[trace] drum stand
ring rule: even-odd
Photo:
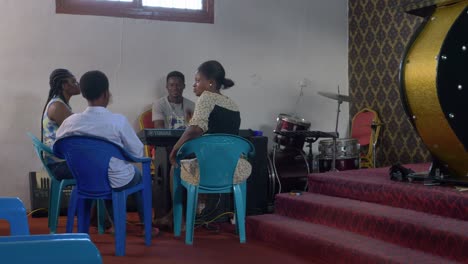
[[[318,94],[331,99],[336,100],[337,100],[338,104],[336,120],[335,133],[336,137],[333,138],[333,155],[332,159],[331,170],[329,171],[337,171],[336,168],[336,138],[339,137],[338,130],[338,126],[340,109],[340,105],[344,102],[351,102],[352,100],[349,96],[343,95],[340,94],[340,90],[338,85],[337,91],[338,89],[338,93],[336,94],[325,92],[320,92],[319,90]]]

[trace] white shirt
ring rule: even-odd
[[[186,118],[187,112],[193,113],[195,106],[194,102],[184,97],[182,103],[178,104],[170,103],[167,96],[162,98],[161,98],[154,103],[152,109],[152,121],[160,120],[164,120],[165,128],[172,129],[185,129],[187,126],[186,122]]]
[[[83,113],[77,113],[72,115],[65,119],[57,131],[56,134],[57,139],[74,135],[81,135],[96,136],[104,138],[122,147],[132,155],[138,157],[143,157],[143,144],[139,139],[125,116],[119,114],[115,114],[103,107],[88,107]],[[135,173],[134,167],[127,162],[116,158],[111,158],[108,171],[109,181],[112,188],[118,188],[127,184],[132,180]]]

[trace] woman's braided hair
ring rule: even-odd
[[[51,74],[49,78],[49,84],[50,88],[48,98],[46,103],[44,106],[41,119],[41,142],[43,139],[43,119],[44,113],[48,104],[54,97],[58,97],[64,101],[67,105],[67,103],[63,94],[63,83],[69,78],[73,77],[73,75],[69,70],[65,69],[55,69]]]

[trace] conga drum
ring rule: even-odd
[[[357,139],[347,138],[349,139],[336,139],[335,157],[335,168],[339,171],[348,170],[359,169],[360,158],[360,147]],[[318,162],[319,172],[323,172],[330,171],[332,167],[333,157],[333,149],[334,145],[332,139],[320,140],[318,148],[319,150]]]
[[[468,24],[468,0],[462,1],[435,1],[421,5],[407,8],[407,12],[421,16],[426,18],[411,40],[403,57],[400,75],[401,95],[405,111],[414,127],[424,143],[434,158],[434,164],[440,164],[440,168],[447,171],[450,177],[458,181],[468,181],[468,121],[466,107],[468,100],[468,77],[466,73],[468,66],[468,36],[467,32]]]
[[[274,131],[288,131],[292,132],[297,131],[307,131],[310,127],[310,122],[308,122],[303,119],[289,115],[285,114],[279,114],[277,118],[277,123],[276,127]],[[290,137],[276,134],[273,140],[276,143],[281,147],[284,148],[302,149],[306,139],[302,136],[296,136]]]

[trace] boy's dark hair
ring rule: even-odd
[[[109,90],[109,83],[108,79],[105,74],[100,71],[89,71],[84,74],[80,79],[80,87],[83,97],[90,101],[95,100],[102,96],[105,92]]]

